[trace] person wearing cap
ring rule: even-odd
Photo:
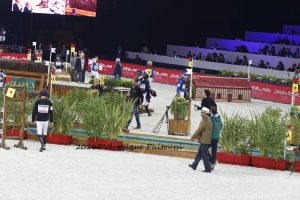
[[[144,78],[143,75],[143,71],[141,70],[137,70],[136,73],[136,81],[139,86],[141,82]]]
[[[178,80],[177,84],[177,88],[176,91],[177,95],[181,97],[185,97],[186,96],[187,88],[187,79],[188,75],[185,73],[181,75],[183,76]]]
[[[115,62],[115,64],[113,74],[115,79],[121,79],[122,75],[122,65],[119,58],[117,58]]]
[[[48,126],[50,125],[50,128],[53,124],[53,107],[52,103],[48,98],[48,92],[45,90],[41,90],[40,93],[40,99],[35,102],[32,113],[32,123],[36,122],[37,128],[37,132],[41,145],[40,152],[42,152],[46,149],[47,135]],[[50,120],[50,124],[49,123]]]
[[[151,116],[151,114],[149,110],[149,105],[151,97],[150,91],[150,87],[149,76],[147,73],[144,73],[143,77],[140,82],[139,85],[138,85],[142,92],[143,96],[141,100],[143,107],[145,107],[145,109],[148,114],[148,116]]]
[[[196,155],[195,159],[193,163],[188,165],[195,171],[201,159],[203,159],[205,170],[202,172],[211,173],[211,167],[209,159],[209,152],[208,150],[210,146],[211,142],[213,126],[213,124],[209,116],[210,115],[210,111],[208,108],[204,107],[201,110],[201,115],[202,119],[200,123],[198,128],[192,136],[191,138],[192,142],[193,140],[197,139],[200,144],[200,146]]]
[[[96,57],[92,59],[91,70],[91,75],[96,79],[100,79],[99,72],[99,64],[97,63],[98,59],[97,55]]]

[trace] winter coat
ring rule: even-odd
[[[115,63],[113,75],[115,76],[119,75],[117,76],[122,77],[122,67],[121,63]]]
[[[141,89],[137,86],[133,87],[135,88],[131,88],[129,96],[130,99],[134,101],[134,105],[137,106],[139,106],[140,103],[142,98],[143,98],[143,95]]]
[[[206,98],[203,98],[201,105],[201,109],[203,107],[207,107],[209,110],[211,107],[212,106],[216,106],[217,108],[217,106],[213,98],[209,97],[204,97]]]
[[[210,118],[213,123],[212,138],[213,139],[219,139],[220,137],[220,133],[223,126],[221,118],[219,114],[218,113],[214,115],[209,116],[211,117]]]
[[[197,130],[195,132],[191,138],[192,140],[197,139],[200,144],[211,144],[212,132],[213,128],[213,124],[209,116],[205,115],[202,119]]]

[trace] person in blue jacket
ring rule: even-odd
[[[185,72],[184,75],[183,73],[181,79],[179,79],[177,83],[177,87],[176,91],[177,95],[181,97],[185,97],[187,92],[187,80],[188,76]]]
[[[217,111],[217,107],[215,106],[211,106],[211,114],[210,118],[213,123],[213,127],[211,143],[211,148],[212,148],[210,157],[211,169],[213,170],[216,164],[216,158],[217,148],[220,137],[220,133],[223,126],[221,118],[218,112]]]

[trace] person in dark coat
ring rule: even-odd
[[[204,92],[206,96],[207,97],[203,98],[201,105],[201,106],[200,110],[201,109],[204,107],[211,109],[212,106],[216,106],[217,108],[217,106],[213,98],[210,97],[211,93],[210,91],[206,89],[205,91],[204,89]]]
[[[37,126],[37,132],[41,145],[40,152],[42,152],[46,149],[47,135],[48,126],[52,127],[53,125],[53,106],[52,102],[48,99],[49,95],[47,91],[45,90],[41,90],[40,93],[40,99],[35,102],[32,113],[32,120],[33,124],[35,122]],[[50,120],[50,125],[49,123]]]
[[[213,128],[213,124],[209,116],[210,115],[210,111],[208,108],[204,107],[201,110],[201,115],[202,119],[197,130],[195,132],[191,138],[192,141],[196,139],[197,139],[200,144],[200,146],[197,154],[193,163],[188,165],[195,171],[201,159],[203,159],[205,170],[201,172],[211,173],[211,167],[209,159],[209,152],[208,150],[210,146],[211,142]]]
[[[139,116],[139,107],[141,100],[143,96],[142,92],[137,83],[135,79],[134,81],[133,79],[131,89],[129,95],[129,99],[133,100],[134,102],[134,109],[132,113],[131,112],[131,117],[129,121],[127,123],[125,127],[126,130],[128,130],[128,128],[132,120],[133,115],[134,115],[137,123],[137,126],[133,129],[141,129],[141,126]]]
[[[80,58],[77,59],[75,65],[75,71],[79,80],[79,82],[80,82],[84,83],[85,79],[85,73],[87,70],[87,61],[84,53],[82,51],[80,54]]]
[[[15,3],[13,5],[13,11],[16,12],[21,12],[22,10],[22,6],[19,1],[20,0],[15,0]]]
[[[115,63],[114,70],[113,74],[115,79],[121,79],[122,75],[122,65],[119,58],[117,58]]]
[[[143,95],[141,101],[144,108],[145,106],[145,109],[148,114],[148,116],[152,116],[151,115],[149,108],[149,105],[151,97],[150,91],[151,87],[150,89],[149,75],[146,73],[144,73],[143,78],[140,82],[139,84],[139,88],[141,89]]]

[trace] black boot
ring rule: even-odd
[[[43,135],[43,142],[44,142],[43,146],[43,150],[46,150],[47,139],[47,135]]]
[[[43,152],[44,149],[43,148],[44,145],[43,136],[41,136],[39,135],[38,137],[41,144],[40,152]]]
[[[150,113],[148,105],[144,107],[146,108],[145,109],[148,114],[148,116],[151,116],[151,113]]]

